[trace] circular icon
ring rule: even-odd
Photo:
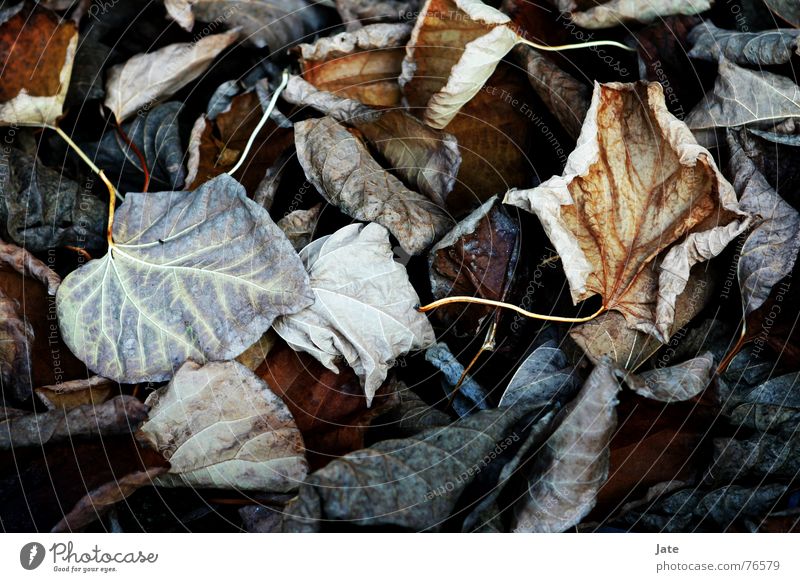
[[[33,570],[41,565],[45,557],[45,549],[43,545],[37,542],[30,542],[23,546],[20,552],[20,562],[23,568],[27,570]]]

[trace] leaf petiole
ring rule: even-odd
[[[417,311],[426,312],[445,305],[459,303],[472,303],[510,309],[526,317],[539,320],[572,323],[581,323],[590,321],[606,311],[605,306],[601,306],[599,310],[589,316],[581,318],[574,318],[544,315],[527,311],[515,305],[498,301],[468,296],[455,296],[441,299],[424,306],[419,307]]]
[[[555,52],[565,50],[588,48],[596,46],[610,46],[622,49],[631,52],[636,52],[636,49],[625,45],[615,41],[601,40],[573,44],[559,45],[554,46],[542,45],[526,39],[519,37],[519,42],[539,50]]]

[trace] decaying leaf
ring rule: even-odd
[[[82,405],[69,410],[53,410],[41,413],[15,414],[7,409],[0,409],[2,428],[0,428],[0,449],[5,449],[34,446],[39,447],[46,443],[63,441],[69,438],[119,434],[131,432],[147,417],[148,408],[134,397],[122,395],[102,404]]]
[[[787,22],[800,29],[800,7],[792,0],[764,0],[765,3],[772,12]]]
[[[667,403],[691,399],[699,394],[710,384],[714,371],[714,360],[712,354],[709,352],[680,364],[668,367],[656,368],[641,373],[637,375],[628,375],[625,381],[636,393],[649,398]]]
[[[468,416],[476,411],[489,408],[488,393],[483,387],[468,374],[462,378],[465,368],[452,353],[447,345],[442,342],[438,342],[426,350],[425,359],[439,370],[443,376],[442,381],[443,393],[452,399],[452,407],[460,417]]]
[[[359,139],[331,117],[301,121],[295,125],[295,135],[298,157],[308,179],[326,199],[345,213],[359,220],[375,221],[388,229],[399,241],[404,250],[412,254],[420,253],[441,237],[452,222],[443,209],[426,197],[406,188],[401,181],[385,170],[375,161]]]
[[[320,518],[362,526],[395,526],[418,531],[439,529],[454,507],[460,495],[478,473],[487,468],[496,456],[495,447],[507,448],[520,439],[512,429],[524,414],[520,409],[483,411],[444,427],[429,429],[409,438],[380,441],[371,447],[348,454],[309,476],[294,500],[285,507],[284,531],[315,531],[321,527]]]
[[[420,303],[417,294],[410,283],[404,266],[395,261],[386,229],[376,224],[354,224],[344,227],[331,235],[317,239],[301,251],[300,256],[308,271],[315,300],[314,304],[297,313],[279,318],[274,328],[294,349],[308,352],[329,369],[338,372],[334,359],[342,357],[361,379],[369,404],[388,373],[396,358],[412,350],[425,349],[436,340],[426,317],[414,308]]]
[[[183,188],[186,180],[186,171],[184,167],[184,150],[180,136],[178,118],[182,105],[176,101],[158,105],[135,117],[122,125],[123,131],[144,157],[150,179],[150,190],[170,190]],[[140,191],[144,182],[144,175],[140,159],[136,153],[115,129],[109,128],[98,142],[86,145],[85,150],[90,153],[95,161],[123,192]]]
[[[534,407],[552,405],[559,402],[563,403],[573,398],[580,387],[580,379],[564,354],[553,341],[549,341],[534,350],[516,370],[500,400],[499,407],[519,406]]]
[[[520,238],[519,226],[507,213],[496,197],[492,197],[460,222],[432,248],[429,254],[429,274],[432,294],[436,300],[449,296],[474,296],[497,301],[505,301],[518,266]],[[434,315],[458,335],[472,335],[478,332],[485,318],[496,309],[476,306],[465,310],[462,305],[444,306]]]
[[[167,472],[167,467],[155,467],[128,474],[117,480],[104,484],[89,492],[77,502],[75,506],[52,528],[51,532],[74,532],[80,530],[94,521],[100,518],[116,504],[125,499],[141,487],[153,485],[156,477]]]
[[[401,64],[405,54],[404,47],[410,36],[412,27],[408,24],[373,24],[357,30],[319,39],[314,44],[301,44],[299,48],[301,57],[300,64],[303,78],[320,90],[331,92],[339,96],[357,100],[368,106],[393,107],[398,106],[402,98],[397,80],[401,72]]]
[[[312,85],[297,77],[291,77],[283,95],[284,99],[292,103],[311,106],[342,123],[357,129],[361,136],[386,162],[391,170],[410,188],[428,197],[440,206],[444,206],[447,196],[454,186],[461,161],[456,139],[449,134],[430,128],[408,113],[400,109],[382,111],[364,106],[361,102],[336,96],[330,93],[318,90]]]
[[[180,43],[169,45],[154,52],[136,55],[123,64],[114,66],[108,71],[106,83],[106,97],[104,103],[114,114],[120,123],[138,111],[148,111],[157,102],[168,98],[206,71],[216,56],[232,44],[239,36],[237,31],[206,36],[193,43]]]
[[[514,50],[515,55],[527,72],[531,85],[538,95],[572,138],[577,139],[586,114],[589,108],[591,100],[591,90],[589,86],[581,82],[554,64],[541,52],[529,46],[519,45]]]
[[[796,432],[790,435],[760,434],[748,439],[722,438],[715,439],[713,445],[713,459],[705,479],[710,483],[724,484],[747,479],[792,480],[800,471],[800,433]]]
[[[557,0],[562,12],[569,10],[572,21],[578,26],[591,29],[616,27],[623,24],[640,22],[645,23],[656,21],[667,16],[680,14],[689,15],[699,14],[711,8],[714,0],[660,0],[656,2],[649,0],[607,0],[596,6],[597,2],[584,2],[580,0]],[[588,5],[593,7],[580,11],[575,10],[579,8],[584,8]]]
[[[63,382],[59,384],[39,387],[35,388],[35,394],[48,410],[55,410],[60,409],[69,410],[85,404],[102,404],[111,398],[114,387],[114,383],[108,379],[98,376]]]
[[[309,243],[312,237],[322,209],[322,205],[318,204],[308,210],[295,210],[282,218],[276,224],[285,234],[294,248],[299,251]]]
[[[294,490],[304,478],[307,471],[302,437],[287,407],[259,377],[237,362],[213,362],[203,365],[188,361],[178,371],[169,385],[151,394],[145,402],[151,408],[149,419],[140,430],[144,437],[169,460],[171,467],[168,473],[159,477],[157,482],[166,486],[187,486],[279,492]]]
[[[242,186],[225,173],[192,192],[129,193],[124,204],[118,208],[114,224],[114,242],[107,255],[72,272],[61,286],[57,298],[59,324],[67,346],[97,374],[122,382],[167,380],[186,359],[201,361],[234,358],[257,340],[278,315],[297,312],[312,301],[305,269],[285,236],[273,222],[266,211],[247,198]]]
[[[594,506],[597,492],[607,478],[609,465],[609,442],[616,426],[616,414],[617,394],[620,388],[617,371],[607,358],[597,365],[576,397],[568,406],[559,426],[546,442],[537,474],[529,480],[527,494],[515,509],[514,532],[561,532],[578,523]]]
[[[769,432],[789,436],[796,432],[800,421],[800,373],[794,373],[768,379],[763,383],[751,388],[740,387],[732,393],[725,405],[723,413],[729,419],[729,424],[735,427],[749,428],[763,434]]]
[[[323,27],[324,19],[317,2],[304,0],[164,0],[168,14],[183,28],[191,32],[196,20],[211,23],[219,23],[228,28],[241,28],[242,39],[258,48],[268,47],[274,54],[283,51],[291,45]]]
[[[19,10],[4,22],[0,23],[0,60],[3,64],[2,73],[3,81],[0,85],[0,125],[53,125],[62,114],[62,109],[67,93],[78,41],[78,31],[74,23],[63,20],[51,11],[42,8],[32,2],[19,3]]]
[[[405,19],[414,14],[419,7],[421,0],[335,0],[336,8],[345,26],[350,30],[357,30],[364,23],[370,23],[387,21],[394,22]]]
[[[7,154],[0,158],[0,172],[3,177],[0,193],[0,236],[21,246],[31,252],[38,252],[59,246],[70,245],[92,248],[102,248],[104,242],[105,220],[107,216],[107,207],[89,191],[57,171],[46,167],[36,158],[14,148],[8,148]]]
[[[787,119],[796,120],[800,115],[800,88],[792,79],[767,71],[755,71],[738,66],[725,58],[720,56],[717,80],[714,87],[686,118],[686,123],[696,134],[719,128],[753,125],[757,127],[770,127]]]
[[[739,196],[741,207],[756,216],[756,225],[739,251],[738,276],[745,316],[749,316],[766,302],[774,286],[791,273],[800,251],[800,213],[787,203],[777,194],[744,151],[732,131],[728,136],[731,172],[734,177],[734,188]]]
[[[536,213],[560,256],[575,303],[599,293],[604,309],[622,312],[629,327],[648,333],[666,343],[675,315],[676,298],[685,290],[692,265],[713,258],[749,226],[749,217],[738,208],[734,190],[721,174],[709,152],[699,146],[686,125],[667,111],[661,84],[655,83],[597,85],[577,146],[569,158],[563,175],[554,177],[531,190],[509,191],[505,201]]]
[[[703,22],[693,29],[689,37],[694,46],[689,53],[690,57],[717,62],[720,56],[740,65],[760,66],[784,64],[789,62],[794,54],[800,54],[800,30],[788,29],[780,29],[757,32],[743,32],[720,29],[710,22]]]

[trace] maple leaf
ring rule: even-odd
[[[709,152],[698,145],[687,126],[667,111],[661,84],[641,82],[634,84],[597,84],[576,148],[570,156],[562,176],[555,176],[531,190],[511,190],[504,201],[537,214],[561,258],[575,304],[599,293],[605,309],[623,313],[628,326],[648,333],[666,343],[674,317],[676,300],[686,287],[692,265],[718,255],[726,245],[749,226],[749,216],[739,208],[733,188],[719,172]]]

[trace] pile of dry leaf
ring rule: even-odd
[[[482,2],[478,0],[170,1],[26,0],[0,8],[0,388],[0,528],[6,531],[327,531],[360,530],[469,531],[792,531],[800,524],[800,298],[793,278],[800,242],[800,10],[795,0],[571,0]]]

